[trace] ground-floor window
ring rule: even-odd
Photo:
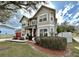
[[[47,29],[40,29],[40,36],[48,36]]]

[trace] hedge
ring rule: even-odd
[[[62,37],[54,36],[50,37],[36,37],[35,42],[36,40],[36,44],[38,44],[43,47],[45,48],[54,49],[61,50],[65,50],[67,46],[67,42],[66,38]]]

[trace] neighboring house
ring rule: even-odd
[[[0,22],[0,34],[15,34],[15,29],[12,27],[5,24],[1,24]]]
[[[46,6],[42,5],[39,9],[35,14],[33,17],[29,18],[28,18],[24,16],[23,17],[20,22],[22,23],[22,32],[25,34],[29,34],[33,36],[52,36],[56,34],[57,33],[56,28],[57,30],[57,23],[56,14],[56,10]]]

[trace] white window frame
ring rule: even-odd
[[[48,22],[48,13],[45,13],[38,16],[38,22],[41,23],[40,21],[40,17],[44,15],[46,15],[47,19]],[[41,21],[44,22],[46,21]]]
[[[39,30],[43,30],[42,34],[43,36],[44,37],[46,33],[47,33],[47,37],[48,36],[48,29],[47,28],[44,28]],[[45,31],[44,30],[46,29],[47,31],[47,32],[43,32]],[[41,35],[41,32],[40,33]]]

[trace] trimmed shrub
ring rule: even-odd
[[[67,42],[66,38],[62,37],[54,36],[50,37],[36,37],[35,42],[36,40],[36,43],[45,48],[54,49],[61,50],[65,50],[67,46]]]

